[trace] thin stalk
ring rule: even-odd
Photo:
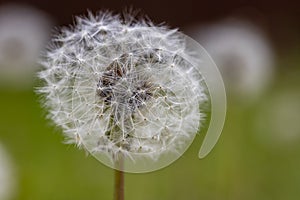
[[[124,200],[124,176],[123,167],[124,161],[122,155],[119,155],[115,162],[116,167],[115,172],[115,177],[114,194],[114,200]]]

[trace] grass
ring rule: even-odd
[[[125,199],[136,200],[154,200],[182,200],[186,199],[193,200],[260,200],[295,200],[299,198],[300,173],[299,169],[300,165],[300,137],[296,138],[292,145],[288,144],[280,147],[267,145],[260,141],[254,131],[255,117],[261,114],[260,108],[273,99],[271,94],[286,91],[287,87],[296,87],[300,83],[296,75],[291,81],[288,73],[279,79],[285,83],[276,82],[263,100],[247,108],[229,98],[227,118],[223,133],[217,145],[211,154],[203,160],[199,160],[197,156],[203,136],[197,136],[190,148],[181,158],[168,167],[158,171],[144,174],[125,174]],[[37,98],[32,91],[16,91],[0,90],[0,141],[8,150],[16,166],[18,187],[15,200],[82,200],[89,199],[100,200],[113,199],[113,170],[106,167],[91,156],[87,156],[83,150],[79,150],[72,145],[64,145],[62,134],[46,121],[42,110],[37,102]]]

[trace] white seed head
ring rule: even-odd
[[[300,143],[300,126],[299,122],[300,116],[300,93],[297,85],[295,90],[293,87],[285,88],[287,87],[283,87],[283,89],[277,89],[276,92],[270,95],[262,101],[258,108],[254,117],[253,126],[253,133],[255,133],[256,138],[261,144],[265,146],[282,150],[289,150],[294,147],[297,147]]]
[[[44,46],[49,36],[51,21],[47,15],[41,11],[31,7],[17,4],[8,4],[0,6],[0,79],[0,86],[4,85],[5,87],[10,86],[17,88],[25,89],[29,87],[31,88],[35,72],[38,68],[37,61],[41,50]]]
[[[10,159],[3,146],[0,143],[0,199],[2,200],[6,200],[11,199],[11,198],[13,195],[15,183],[13,173],[12,163]]]
[[[216,23],[205,26],[195,26],[194,28],[190,28],[191,35],[206,48],[216,62],[222,73],[228,90],[243,100],[249,101],[253,101],[260,97],[268,86],[272,79],[274,70],[274,54],[268,39],[263,31],[258,27],[248,22],[236,19],[227,19]]]
[[[136,20],[131,15],[127,15],[123,18],[108,12],[102,12],[95,16],[89,13],[88,17],[76,17],[76,25],[72,28],[65,28],[54,38],[51,46],[45,54],[43,61],[44,70],[39,73],[39,77],[44,81],[44,86],[38,89],[38,92],[44,94],[45,99],[44,104],[49,110],[49,117],[62,128],[69,142],[83,147],[108,166],[115,167],[113,163],[121,155],[126,160],[122,170],[133,172],[153,171],[166,165],[178,158],[189,145],[200,127],[200,123],[204,116],[201,105],[208,99],[205,92],[206,88],[202,76],[192,63],[198,62],[198,58],[191,56],[187,50],[183,35],[176,30],[171,30],[163,26],[154,26],[151,22],[144,20]]]

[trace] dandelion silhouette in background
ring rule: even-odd
[[[12,164],[3,146],[0,143],[0,199],[3,200],[9,200],[13,196],[14,188],[15,182],[14,184],[13,173]]]
[[[253,122],[253,133],[255,133],[256,138],[262,145],[273,148],[277,150],[280,149],[280,151],[289,150],[294,147],[298,147],[300,140],[300,126],[299,122],[300,114],[300,94],[299,90],[297,86],[294,88],[289,85],[289,89],[280,82],[280,86],[276,88],[276,91],[264,99],[258,107],[255,114]]]
[[[189,28],[189,31],[193,38],[194,38],[204,46],[216,62],[223,76],[224,80],[229,92],[235,95],[240,99],[249,101],[250,102],[260,97],[272,80],[274,69],[274,54],[269,41],[264,32],[257,26],[249,22],[233,18],[220,21],[214,24],[203,26],[194,26]]]
[[[108,12],[101,12],[95,16],[89,13],[88,17],[76,17],[76,25],[72,28],[64,28],[57,34],[45,55],[43,61],[44,70],[38,74],[45,84],[37,90],[44,95],[44,104],[49,110],[49,117],[63,129],[69,143],[73,143],[87,150],[95,157],[103,163],[117,170],[117,183],[122,180],[122,171],[138,173],[153,171],[166,166],[178,158],[187,148],[191,143],[196,133],[202,128],[201,123],[205,119],[204,109],[209,105],[212,126],[210,126],[199,156],[204,157],[211,149],[217,141],[223,125],[225,113],[225,95],[222,80],[215,66],[203,49],[191,39],[175,30],[162,26],[154,26],[149,20],[137,19],[128,13],[123,16],[112,14]],[[116,196],[122,196],[120,189]]]
[[[32,86],[33,78],[38,66],[36,61],[49,36],[51,21],[47,15],[41,11],[31,7],[15,4],[9,4],[0,6],[0,80],[1,86],[19,88],[25,89]]]

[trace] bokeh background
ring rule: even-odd
[[[74,16],[85,14],[88,9],[94,12],[104,9],[120,12],[125,8],[133,7],[148,15],[156,23],[164,22],[172,28],[178,28],[200,42],[209,52],[222,72],[227,90],[228,102],[227,117],[223,133],[216,147],[205,159],[199,160],[197,156],[204,135],[198,135],[189,149],[181,158],[168,167],[155,172],[144,174],[125,174],[125,199],[150,200],[182,200],[186,199],[193,200],[297,200],[300,196],[300,49],[300,5],[295,2],[257,1],[198,1],[194,0],[175,1],[153,0],[149,1],[133,0],[86,0],[82,1],[68,0],[22,0],[18,1],[0,0],[0,7],[0,162],[0,200],[59,200],[112,199],[113,189],[113,170],[103,165],[91,156],[71,145],[63,144],[64,139],[61,132],[44,119],[45,112],[41,107],[33,89],[36,85],[35,72],[40,69],[35,63],[38,55],[51,35],[51,30],[56,26],[68,25],[73,22]]]

